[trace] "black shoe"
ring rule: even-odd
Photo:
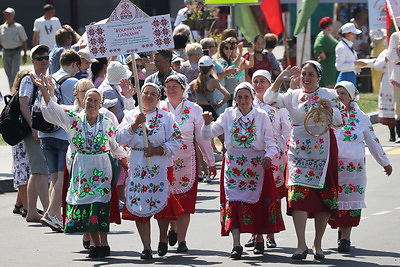
[[[150,259],[154,258],[152,256],[152,250],[148,249],[145,249],[145,251],[144,249],[140,255],[140,258],[143,259]]]
[[[110,246],[101,246],[103,255],[106,256],[110,256]]]
[[[186,253],[188,250],[188,248],[185,241],[181,242],[179,242],[177,250],[177,253]]]
[[[265,249],[263,240],[262,242],[256,242],[254,247],[253,252],[255,254],[264,254]]]
[[[177,242],[177,232],[172,231],[171,229],[169,232],[168,230],[168,242],[170,246],[174,246]]]
[[[230,258],[234,259],[235,260],[240,260],[242,255],[243,249],[243,247],[241,246],[235,246],[232,250],[231,255],[230,253]]]
[[[350,243],[350,241],[345,239],[341,239],[338,245],[338,251],[343,253],[344,252],[350,252],[351,241]]]
[[[14,205],[13,214],[18,214],[22,215],[23,207],[23,205]]]
[[[92,246],[91,246],[89,250],[89,253],[88,258],[100,258],[104,257],[103,251],[102,247]]]
[[[277,245],[274,239],[268,238],[267,237],[266,244],[267,248],[276,248],[277,246]]]
[[[293,254],[291,258],[297,260],[299,260],[306,259],[308,252],[308,248],[301,253],[297,254]]]
[[[251,239],[243,246],[248,247],[254,247],[255,245],[255,237],[251,237]]]
[[[321,253],[322,254],[318,253],[315,253],[314,255],[314,259],[317,260],[321,260],[325,259],[325,255]]]
[[[163,242],[159,242],[158,249],[158,254],[159,256],[163,256],[167,254],[167,248],[168,244]]]
[[[396,138],[395,128],[389,128],[390,132],[390,137],[389,141],[391,142],[395,142]]]
[[[83,247],[86,249],[90,249],[90,240],[88,241],[82,240]]]

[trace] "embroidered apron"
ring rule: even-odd
[[[320,137],[311,136],[305,129],[303,125],[294,125],[292,131],[292,133],[289,145],[288,160],[289,175],[288,184],[289,186],[294,185],[301,185],[316,188],[323,188],[325,181],[326,174],[328,166],[330,145],[329,136],[329,131]]]
[[[188,144],[188,145],[184,143],[181,149],[174,158],[174,176],[175,180],[172,184],[172,192],[175,194],[179,194],[187,192],[191,189],[195,181],[196,177],[196,158],[195,147],[194,143]]]
[[[231,148],[227,150],[225,157],[225,162],[224,185],[226,197],[228,201],[241,201],[252,204],[258,202],[261,194],[264,178],[264,170],[261,164],[261,161],[264,156],[264,151],[258,151],[251,148]]]
[[[77,152],[73,163],[70,184],[66,200],[67,204],[75,205],[90,204],[96,202],[106,203],[110,201],[111,195],[112,167],[108,153],[96,154],[84,154]]]

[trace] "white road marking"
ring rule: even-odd
[[[377,215],[381,215],[393,212],[391,211],[383,211],[376,213],[370,215],[372,215],[376,216]]]

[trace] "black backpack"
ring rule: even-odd
[[[19,94],[19,90],[13,95],[4,95],[5,106],[2,111],[0,115],[0,133],[2,134],[4,141],[8,144],[13,146],[17,144],[25,138],[31,132],[31,128],[22,115],[20,109]]]
[[[42,112],[40,108],[40,104],[42,97],[42,95],[40,91],[37,87],[35,87],[33,92],[32,119],[32,128],[45,133],[52,133],[60,129],[60,127],[51,123],[47,122],[44,118]],[[66,75],[62,77],[57,81],[55,81],[55,95],[57,98],[57,102],[60,103],[62,102],[61,84],[73,76],[69,75]]]

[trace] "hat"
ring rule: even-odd
[[[184,62],[184,59],[180,57],[175,54],[174,53],[172,59],[171,63],[180,62]]]
[[[200,67],[205,67],[212,66],[214,65],[212,59],[208,56],[202,56],[199,60],[198,64],[199,64]]]
[[[132,57],[130,54],[125,60],[125,64],[127,65],[131,63],[132,61]],[[141,57],[137,54],[135,52],[134,57],[134,59],[137,60],[137,59],[141,59]]]
[[[49,47],[45,45],[41,44],[43,45],[37,45],[31,49],[31,59],[33,59],[33,54],[39,49],[44,49],[48,52],[49,51]]]
[[[80,57],[80,58],[84,59],[89,62],[94,63],[99,61],[96,59],[92,59],[90,58],[90,54],[89,50],[85,48],[86,49],[82,49],[77,52]]]
[[[346,89],[350,96],[352,101],[358,101],[359,97],[359,92],[358,90],[352,82],[346,81],[340,81],[335,85],[334,89],[337,89],[338,87],[342,87]]]
[[[15,10],[13,8],[9,7],[7,8],[2,12],[5,13],[15,14]]]
[[[133,74],[119,62],[115,61],[111,61],[108,66],[107,69],[107,73],[105,79],[109,84],[114,85],[118,85],[122,79],[128,79]]]
[[[345,24],[340,28],[343,34],[346,33],[352,33],[357,34],[357,35],[361,33],[362,31],[356,28],[356,26],[352,23],[347,23]]]
[[[253,97],[254,98],[256,94],[254,87],[248,82],[243,82],[241,83],[235,87],[234,93],[234,97],[236,97],[237,92],[241,89],[245,89],[249,90],[251,94]]]
[[[252,76],[252,82],[253,82],[256,76],[261,76],[265,77],[271,84],[271,76],[270,72],[266,70],[261,69],[256,71],[255,71]]]
[[[178,73],[173,75],[168,76],[166,80],[165,79],[165,84],[173,80],[179,83],[183,90],[185,90],[189,87],[187,85],[185,76],[184,76],[181,74]]]
[[[319,27],[322,28],[326,27],[328,25],[333,23],[333,22],[332,18],[328,17],[324,17],[320,20],[319,25]]]

